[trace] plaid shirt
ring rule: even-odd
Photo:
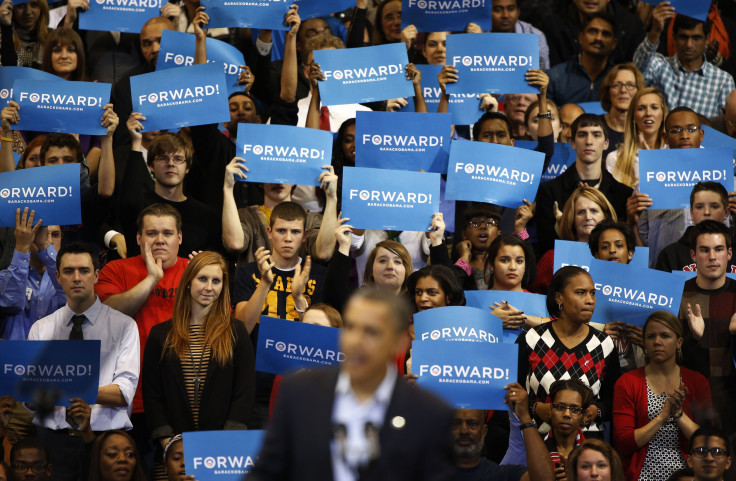
[[[644,75],[647,85],[658,87],[664,94],[670,109],[680,106],[686,106],[707,117],[713,117],[721,114],[720,107],[725,106],[728,94],[735,88],[734,79],[730,74],[711,65],[705,58],[700,69],[690,72],[685,70],[676,55],[667,58],[656,52],[658,45],[652,44],[646,36],[643,41],[636,49],[633,60],[636,65]]]

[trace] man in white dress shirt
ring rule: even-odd
[[[62,247],[57,257],[57,277],[66,295],[67,304],[52,314],[39,320],[32,326],[28,337],[29,341],[44,340],[101,340],[99,383],[97,403],[91,406],[90,428],[96,432],[117,429],[128,429],[132,427],[129,415],[131,403],[138,383],[140,368],[140,348],[137,327],[132,318],[101,303],[94,291],[99,272],[97,258],[86,244],[72,243]],[[55,466],[52,478],[60,480],[77,480],[81,469],[80,459],[84,445],[81,428],[76,421],[79,417],[74,414],[89,408],[83,400],[75,398],[68,408],[56,407],[50,415],[35,422],[44,426],[45,440],[51,454],[50,463]]]

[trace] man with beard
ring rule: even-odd
[[[554,469],[545,444],[538,432],[536,424],[532,419],[528,407],[528,396],[526,391],[518,382],[506,386],[507,392],[505,400],[521,423],[519,428],[523,435],[528,466],[514,465],[499,465],[482,456],[484,441],[487,432],[486,417],[487,412],[482,410],[462,409],[455,410],[451,430],[452,446],[458,473],[455,479],[459,481],[538,481],[554,479]]]

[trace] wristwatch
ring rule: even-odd
[[[552,117],[552,115],[551,110],[549,110],[545,113],[538,113],[537,116],[538,119],[544,119],[542,118],[551,119]]]

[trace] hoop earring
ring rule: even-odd
[[[558,309],[561,313],[562,307],[562,303],[558,304]]]

